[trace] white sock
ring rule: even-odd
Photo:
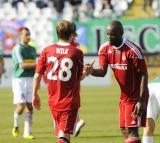
[[[143,143],[153,143],[153,136],[143,136]]]
[[[24,122],[24,135],[29,135],[31,133],[32,119],[32,114],[28,112],[27,113],[26,111],[25,115],[24,119],[25,117]]]
[[[18,115],[15,111],[14,114],[14,127],[19,127],[19,119],[20,115]]]

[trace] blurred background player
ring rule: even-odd
[[[153,136],[155,128],[156,121],[158,120],[158,116],[160,115],[160,90],[159,92],[160,84],[160,77],[157,77],[156,79],[150,82],[148,86],[149,88],[149,97],[147,109],[147,114],[146,127],[144,128],[143,135],[143,143],[153,143]]]
[[[80,119],[79,113],[78,116],[76,125],[73,135],[74,133],[75,138],[76,137],[80,134],[81,128],[85,125],[85,121],[82,119]],[[80,45],[76,40],[77,35],[76,33],[72,41],[71,40],[71,44],[75,47],[80,49]],[[76,26],[74,22],[72,23],[76,30]]]
[[[19,43],[14,47],[12,52],[13,68],[13,78],[12,82],[13,98],[13,102],[16,106],[14,113],[14,127],[12,131],[12,135],[16,138],[19,134],[19,120],[20,116],[24,111],[26,109],[24,120],[24,129],[23,138],[28,139],[33,139],[34,137],[31,133],[32,118],[33,112],[32,101],[33,77],[35,72],[36,62],[36,53],[35,48],[32,48],[34,47],[28,45],[28,44],[30,40],[30,30],[26,27],[24,27],[20,29],[19,34]]]
[[[141,143],[139,135],[138,126],[145,126],[146,120],[146,112],[148,93],[148,86],[147,88],[148,78],[147,69],[143,55],[140,48],[132,42],[124,38],[123,37],[123,26],[120,21],[114,20],[109,25],[107,28],[107,34],[108,42],[102,44],[99,50],[98,57],[99,55],[99,63],[100,69],[93,69],[91,75],[98,77],[103,77],[107,74],[108,64],[112,69],[121,89],[120,103],[119,110],[119,117],[121,131],[124,137],[126,143]]]
[[[59,40],[58,43],[52,45],[44,49],[40,55],[38,61],[34,78],[33,96],[32,103],[36,109],[40,109],[40,98],[38,92],[40,86],[40,82],[43,74],[45,73],[47,77],[47,82],[48,92],[49,96],[48,101],[51,113],[54,120],[55,134],[57,138],[57,143],[70,143],[70,135],[73,134],[74,130],[77,120],[78,114],[78,110],[80,107],[80,81],[84,78],[86,74],[83,70],[83,55],[82,51],[75,47],[70,44],[73,40],[76,35],[76,29],[73,23],[66,21],[62,21],[56,26],[57,35]]]

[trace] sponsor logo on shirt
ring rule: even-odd
[[[127,70],[127,64],[121,64],[118,63],[114,64],[110,64],[111,68],[114,69],[123,70]]]

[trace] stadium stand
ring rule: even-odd
[[[140,0],[0,0],[0,23],[6,21],[11,21],[15,19],[22,19],[25,21],[25,25],[32,31],[32,36],[33,42],[37,43],[37,50],[39,51],[43,50],[38,47],[45,47],[47,42],[47,45],[52,43],[53,39],[51,38],[54,36],[47,36],[52,34],[52,20],[66,19],[67,20],[85,21],[89,19],[97,18],[102,19],[100,18],[112,19],[121,17],[128,18],[140,18],[155,17],[153,16],[160,17],[160,0],[154,0],[150,6],[146,5],[143,9],[144,1]],[[37,39],[37,35],[39,35]]]
[[[25,22],[25,26],[27,26],[32,32],[32,39],[34,43],[36,43],[37,48],[37,52],[41,51],[42,49],[38,47],[45,47],[47,42],[47,45],[52,43],[53,40],[51,35],[49,38],[48,38],[51,34],[53,29],[52,28],[52,20],[62,19],[71,20],[79,20],[84,21],[91,18],[113,18],[117,17],[122,16],[127,9],[128,9],[128,4],[133,1],[131,0],[78,0],[43,0],[45,1],[39,0],[7,0],[5,1],[1,0],[0,3],[0,25],[3,25],[4,20],[5,21],[11,21],[17,19],[23,19]],[[40,35],[38,37],[38,39],[36,35]],[[63,7],[58,7],[61,5]]]
[[[124,18],[132,18],[130,19],[136,18],[134,19],[139,18],[145,18],[154,17],[154,11],[152,7],[153,6],[149,4],[149,1],[144,2],[146,1],[144,0],[145,1],[141,0],[134,0],[131,6],[130,5],[130,9],[127,11],[126,12],[124,16]]]

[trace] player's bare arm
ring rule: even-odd
[[[93,71],[93,65],[95,62],[95,60],[93,61],[89,64],[86,64],[83,69],[83,74],[82,72],[81,80],[83,80],[86,76],[90,75]]]
[[[93,69],[92,73],[90,74],[97,77],[104,77],[105,76],[107,72],[107,68],[101,68],[97,69]]]
[[[146,110],[145,100],[146,98],[146,93],[145,93],[148,83],[148,73],[147,72],[145,73],[141,73],[141,79],[140,92],[140,96],[139,100],[136,105],[133,113],[135,114],[133,115],[141,116]]]
[[[95,61],[91,62],[93,63],[89,63],[84,66],[84,71],[85,71],[87,75],[91,75],[97,77],[104,77],[106,75],[107,71],[107,67],[105,68],[94,69],[93,66],[93,65]]]
[[[41,81],[42,75],[38,74],[40,73],[35,73],[34,77],[33,88],[32,100],[32,104],[35,109],[39,110],[41,105],[40,104],[40,98],[38,94],[38,91],[40,87],[40,83]]]
[[[89,68],[84,68],[83,70],[82,77],[81,75],[80,80],[82,80],[92,72],[93,68],[91,67]]]
[[[145,93],[145,89],[148,88],[148,73],[146,72],[147,73],[142,73],[141,79],[140,92],[140,101],[144,101],[144,100],[146,97]]]

